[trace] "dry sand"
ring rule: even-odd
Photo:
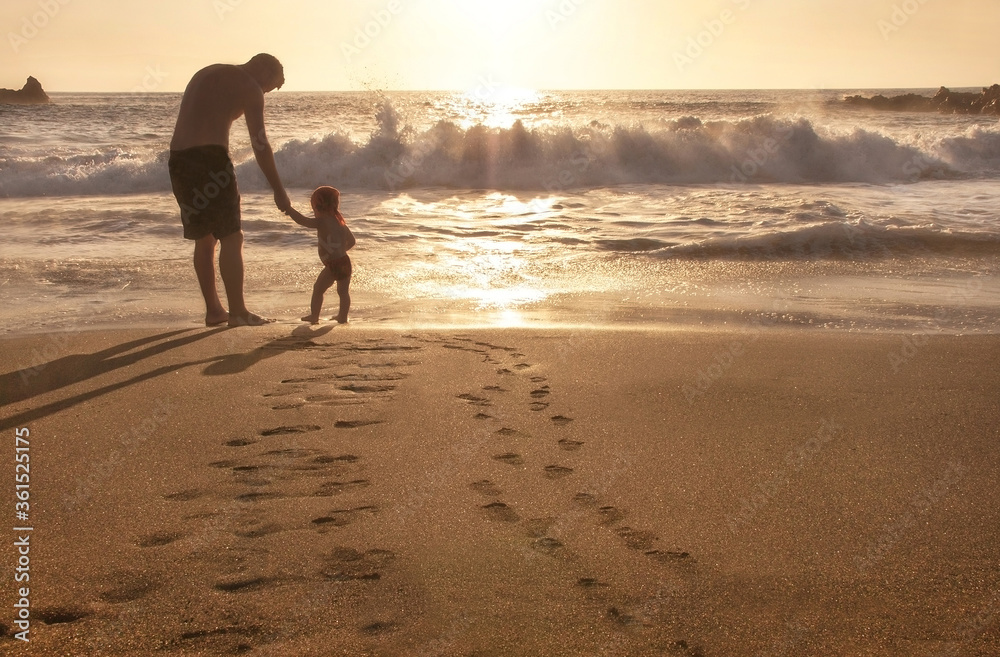
[[[1000,655],[1000,518],[997,510],[1000,340],[997,336],[907,338],[812,331],[744,333],[601,330],[380,330],[357,327],[104,331],[27,337],[2,342],[2,411],[5,516],[0,653],[15,655],[782,655]],[[14,517],[15,430],[30,429],[30,644],[16,640]]]

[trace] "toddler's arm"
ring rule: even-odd
[[[307,228],[316,229],[319,227],[319,223],[317,219],[307,217],[293,208],[289,208],[286,213],[289,216],[298,224]]]

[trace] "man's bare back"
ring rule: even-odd
[[[181,150],[201,145],[214,144],[228,148],[230,131],[234,121],[246,114],[248,133],[258,140],[264,128],[263,108],[264,104],[264,93],[281,86],[284,77],[260,84],[240,65],[214,64],[201,70],[194,75],[185,90],[170,146],[171,150]]]

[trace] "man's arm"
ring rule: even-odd
[[[245,118],[256,160],[266,179],[274,192],[275,203],[279,210],[286,212],[291,206],[290,200],[279,177],[275,164],[273,151],[267,138],[264,121],[264,102],[263,93],[257,88],[250,92],[250,98],[246,104],[244,111]]]

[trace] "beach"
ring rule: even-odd
[[[5,528],[3,563],[17,563],[17,540],[30,542],[30,582],[3,585],[0,653],[32,655],[995,655],[1000,649],[997,624],[1000,546],[995,498],[1000,338],[996,335],[848,332],[778,326],[690,327],[393,328],[282,323],[256,329],[113,329],[41,333],[5,338],[0,353],[9,517],[14,517],[14,454],[30,453],[30,507],[26,518]],[[30,587],[30,644],[15,639],[19,586]]]

